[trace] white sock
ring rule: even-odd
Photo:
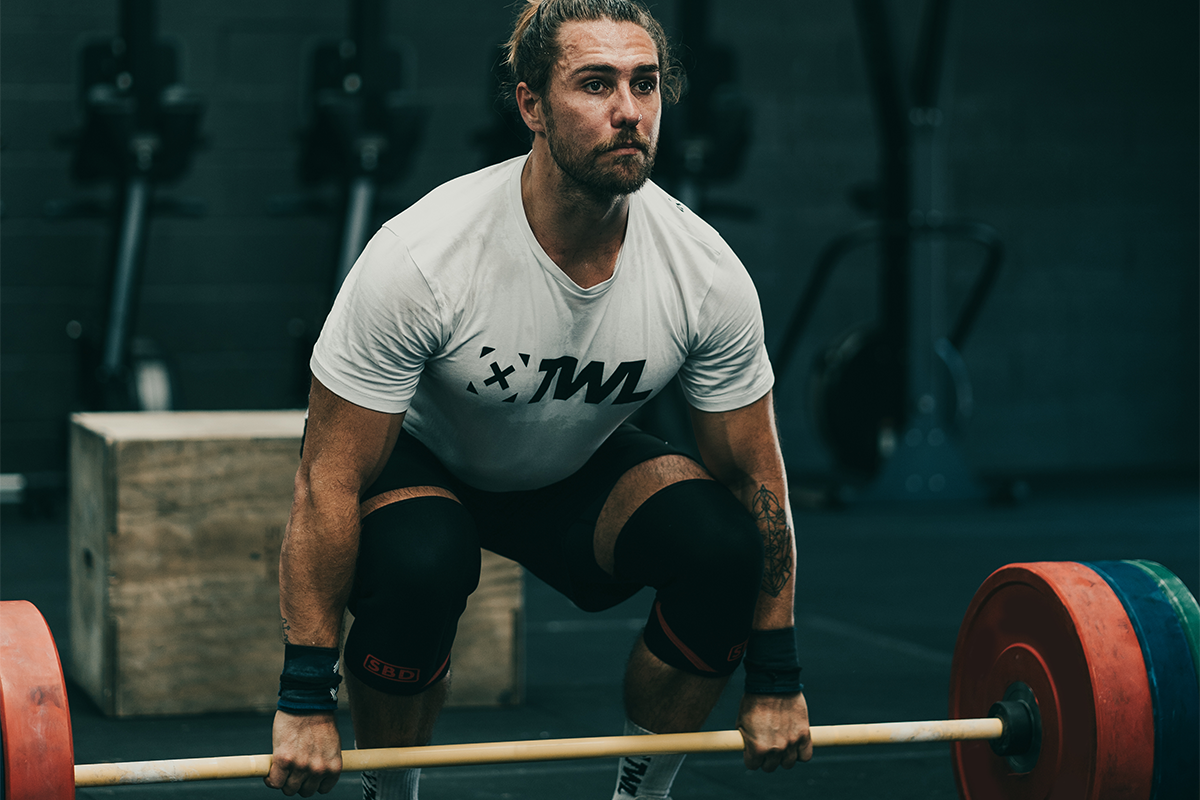
[[[612,800],[626,800],[634,797],[649,800],[670,800],[669,793],[675,777],[685,758],[685,754],[667,754],[648,756],[628,756],[621,758],[618,767],[617,783]],[[651,732],[627,719],[625,725],[625,735],[655,735]]]
[[[374,770],[364,771],[362,777],[363,800],[418,800],[418,783],[420,772],[419,768],[412,769],[378,771]]]

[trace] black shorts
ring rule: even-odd
[[[402,430],[384,470],[363,496],[363,501],[399,488],[433,486],[452,492],[474,518],[481,547],[515,561],[588,612],[610,608],[637,593],[643,585],[618,581],[599,567],[594,556],[594,529],[605,500],[620,477],[635,465],[663,455],[687,455],[660,439],[628,423],[621,425],[575,474],[548,486],[528,491],[490,492],[477,489],[456,478],[423,443]]]

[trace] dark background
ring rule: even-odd
[[[963,448],[973,469],[991,475],[1194,470],[1197,463],[1198,384],[1197,6],[1184,0],[961,3],[954,9],[945,83],[947,210],[988,222],[1000,231],[1008,251],[1003,269],[964,352],[974,382],[976,411],[964,428]],[[338,237],[339,215],[282,216],[271,211],[272,198],[300,190],[296,169],[308,59],[317,41],[340,37],[348,26],[343,2],[215,2],[160,4],[160,30],[181,48],[184,84],[204,95],[207,144],[184,179],[162,191],[204,201],[202,218],[155,218],[149,239],[138,330],[161,344],[175,369],[178,407],[189,409],[279,408],[298,406],[300,322],[310,334],[321,324]],[[6,0],[0,30],[0,124],[3,218],[0,233],[1,472],[62,470],[67,412],[81,408],[77,344],[65,332],[72,319],[98,337],[105,317],[108,232],[103,219],[46,220],[47,201],[109,192],[70,181],[69,151],[56,141],[80,125],[76,60],[82,42],[117,30],[117,3],[75,0]],[[852,4],[772,1],[753,4],[711,1],[711,31],[735,52],[737,84],[750,101],[754,135],[741,173],[712,192],[721,200],[754,208],[752,220],[711,213],[710,220],[739,253],[758,285],[773,348],[822,244],[864,219],[847,198],[852,187],[875,178],[878,142]],[[388,34],[405,51],[408,91],[429,112],[412,171],[381,198],[373,227],[440,183],[486,163],[476,135],[494,119],[489,66],[511,20],[509,3],[448,0],[390,4]],[[876,312],[875,259],[864,252],[839,268],[777,392],[784,443],[793,473],[821,473],[830,466],[807,413],[806,369],[818,347]],[[919,2],[890,3],[905,66],[910,62]],[[954,303],[979,263],[974,250],[951,248],[948,293]],[[662,2],[657,11],[673,34],[679,30],[675,5]]]
[[[795,505],[799,537],[797,627],[812,718],[816,724],[942,718],[957,629],[973,593],[993,569],[1017,561],[1144,558],[1164,563],[1195,593],[1200,585],[1198,462],[1198,144],[1198,10],[1194,0],[1012,2],[955,4],[944,86],[946,210],[995,225],[1007,246],[1003,268],[964,350],[975,389],[975,410],[959,440],[971,469],[990,478],[1026,479],[1033,491],[1018,504]],[[314,47],[347,31],[345,2],[310,0],[215,0],[205,3],[162,2],[160,29],[181,48],[184,84],[204,95],[206,146],[185,178],[161,192],[204,201],[202,218],[159,217],[152,221],[138,329],[169,355],[181,409],[281,409],[301,403],[305,347],[325,312],[339,235],[340,212],[288,217],[272,211],[278,198],[302,190],[296,167],[305,115],[305,76]],[[47,202],[109,192],[73,184],[61,138],[82,122],[75,65],[82,43],[117,31],[117,0],[4,0],[0,31],[0,473],[62,473],[68,412],[83,408],[79,342],[100,336],[105,317],[109,234],[104,219],[48,220]],[[706,214],[740,255],[758,285],[773,351],[823,245],[867,218],[851,201],[852,190],[876,178],[880,146],[852,3],[710,0],[710,30],[736,57],[736,83],[748,100],[754,133],[741,170],[707,197],[754,215]],[[475,0],[392,1],[386,31],[404,51],[410,100],[427,108],[427,126],[408,175],[382,195],[373,227],[446,180],[487,163],[480,134],[496,121],[489,65],[510,24],[510,3]],[[599,615],[585,615],[532,578],[526,584],[527,697],[519,709],[446,711],[435,734],[438,742],[606,735],[621,729],[621,665],[649,604],[646,596]],[[736,756],[691,756],[684,764],[675,793],[692,798],[949,798],[956,795],[946,746],[914,745],[825,751],[804,768],[772,775],[742,772]],[[254,714],[109,720],[70,684],[75,753],[79,763],[269,751],[270,717]],[[864,251],[839,267],[777,388],[780,424],[792,477],[823,479],[833,466],[809,414],[807,372],[815,354],[842,332],[877,315],[877,261]],[[0,599],[30,599],[45,613],[61,651],[68,651],[67,522],[59,502],[48,515],[4,505]],[[422,793],[432,797],[607,797],[614,779],[611,762],[425,771]],[[86,797],[268,797],[260,782],[250,780],[87,791]],[[951,247],[945,294],[960,303],[980,260],[973,248]],[[887,0],[905,67],[911,62],[920,2]],[[729,691],[707,726],[731,726],[739,694]],[[675,3],[656,7],[671,33],[681,31]],[[358,797],[355,779],[347,777],[332,797]],[[82,325],[82,341],[67,336],[71,320]],[[341,716],[344,744],[352,741],[348,716]]]

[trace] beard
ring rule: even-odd
[[[550,155],[561,171],[581,189],[594,196],[606,198],[634,193],[650,178],[656,153],[656,142],[642,136],[635,129],[625,129],[607,142],[588,150],[565,137],[560,137],[551,112],[547,107],[546,120],[546,132]],[[640,152],[616,156],[608,155],[611,151],[630,146],[638,148]]]

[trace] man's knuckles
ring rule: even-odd
[[[333,759],[323,758],[294,758],[281,755],[275,755],[272,760],[272,766],[269,777],[274,784],[280,778],[291,776],[302,777],[312,775],[326,776],[340,774],[342,763],[340,758]]]

